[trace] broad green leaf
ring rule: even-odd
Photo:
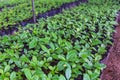
[[[90,80],[90,78],[88,74],[84,74],[83,76],[83,80]]]
[[[77,57],[77,51],[76,50],[72,50],[70,51],[69,51],[66,57],[67,60],[72,61],[76,61]]]
[[[62,75],[60,75],[59,80],[66,80],[64,76]]]
[[[92,73],[91,78],[93,80],[97,79],[98,78],[100,74],[96,73]]]
[[[12,72],[10,76],[10,80],[17,80],[16,77],[16,72]]]
[[[105,45],[101,45],[98,49],[98,53],[102,54],[106,52],[106,50]]]
[[[10,69],[10,65],[7,65],[6,67],[5,65],[4,72],[8,72]]]
[[[71,48],[73,47],[71,43],[66,41],[65,43],[66,45],[67,50],[73,49]]]
[[[57,34],[56,34],[52,32],[51,35],[54,37],[52,38],[56,40],[57,38]]]
[[[33,62],[36,63],[38,62],[36,56],[33,56],[32,59]]]
[[[30,60],[24,55],[22,55],[20,60],[24,62],[29,62]]]
[[[35,48],[37,45],[37,38],[33,38],[33,39],[29,44],[29,48],[32,49],[30,48]]]
[[[24,69],[25,76],[26,76],[28,80],[31,80],[32,79],[32,75],[30,69],[26,69],[28,68]]]
[[[57,65],[59,71],[63,70],[66,66],[67,68],[67,63],[63,61],[60,61]]]
[[[47,61],[49,62],[53,60],[53,58],[52,57],[48,57]]]
[[[100,69],[104,69],[106,67],[105,64],[104,64],[97,62],[93,65],[96,67],[96,68],[100,70]]]
[[[53,75],[52,79],[48,79],[51,80],[59,80],[59,76],[56,74],[54,75]]]
[[[51,41],[50,46],[53,50],[55,50],[55,47],[53,43]]]
[[[4,80],[9,80],[9,78],[5,77]]]
[[[91,69],[92,67],[92,66],[86,63],[83,63],[83,66],[87,69]]]
[[[90,50],[84,49],[82,49],[79,54],[79,58],[80,57],[84,60],[86,60],[90,55]]]
[[[65,59],[66,58],[62,55],[58,55],[58,57],[59,59],[64,61]]]
[[[49,53],[49,49],[47,48],[43,45],[41,45],[42,50],[48,53]]]
[[[50,72],[48,75],[48,78],[52,79],[50,78],[52,78],[52,74]]]
[[[97,45],[102,43],[99,39],[95,39],[92,44],[93,45]]]
[[[0,74],[3,74],[4,72],[1,68],[0,70]]]
[[[65,72],[65,73],[67,80],[71,79],[70,78],[72,73],[71,68],[67,68]]]
[[[22,65],[20,59],[18,62],[16,59],[15,64],[19,67],[23,66]]]
[[[33,80],[39,80],[39,77],[36,75],[34,75],[33,78]]]

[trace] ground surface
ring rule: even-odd
[[[118,26],[117,25],[116,30],[113,36],[114,42],[112,46],[109,51],[108,55],[104,61],[102,62],[105,63],[107,67],[103,70],[101,77],[101,80],[120,80],[120,26]]]

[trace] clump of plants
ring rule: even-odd
[[[0,30],[3,29],[8,29],[9,27],[13,27],[12,25],[18,24],[24,20],[27,20],[32,17],[32,13],[31,11],[32,5],[31,1],[24,1],[26,0],[22,1],[24,0],[20,1],[24,3],[20,4],[17,0],[16,3],[18,2],[19,4],[9,8],[8,7],[4,7],[0,13]],[[48,1],[43,0],[39,1],[41,0],[35,0],[35,5],[36,13],[34,14],[38,15],[40,13],[44,13],[49,10],[60,7],[62,4],[75,1],[76,0],[59,0],[61,1],[57,0],[46,0]],[[8,2],[11,2],[11,6],[13,4],[16,2],[14,0],[13,3],[10,1]],[[1,1],[0,5],[2,3]]]
[[[1,36],[0,39],[0,64],[1,62],[0,69],[0,79],[3,80],[72,80],[76,79],[91,80],[99,80],[100,72],[104,67],[105,69],[105,65],[100,63],[101,58],[102,60],[102,55],[107,51],[106,48],[108,44],[111,44],[111,35],[114,31],[113,26],[115,23],[114,18],[117,10],[119,9],[117,5],[114,4],[110,1],[106,2],[106,4],[102,5],[98,1],[97,6],[95,3],[94,5],[92,1],[89,3],[83,4],[78,7],[66,11],[62,14],[57,15],[53,17],[50,17],[46,19],[40,19],[37,24],[30,24],[23,28],[19,29],[19,31],[12,35]]]

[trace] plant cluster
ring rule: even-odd
[[[15,6],[16,5],[28,2],[31,2],[28,0],[0,0],[0,8],[7,7]]]
[[[91,2],[84,4],[83,4],[78,7],[72,8],[71,10],[67,10],[63,12],[63,14],[56,15],[53,17],[49,17],[46,19],[40,19],[37,24],[30,24],[23,28],[20,28],[19,31],[12,35],[1,36],[0,39],[0,64],[1,62],[0,69],[0,79],[3,80],[36,80],[73,80],[76,78],[83,77],[83,80],[99,80],[100,71],[105,67],[105,65],[100,63],[101,58],[102,60],[102,55],[106,52],[106,48],[108,44],[111,44],[111,35],[114,31],[113,26],[115,23],[114,19],[116,15],[115,15],[117,10],[119,9],[118,5],[113,4],[111,1],[100,3],[99,2],[95,4],[94,5],[92,1]]]
[[[22,4],[17,5],[9,9],[10,8],[5,7],[2,11],[1,13],[0,11],[0,29],[4,29],[2,28],[6,29],[11,25],[17,24],[22,21],[24,20],[28,20],[27,19],[32,17],[32,11],[31,13],[32,8],[32,4],[30,0],[28,3],[26,2]],[[43,13],[54,8],[56,8],[60,6],[64,3],[66,3],[71,2],[76,0],[46,0],[48,1],[44,0],[35,0],[35,5],[36,15],[39,13]]]

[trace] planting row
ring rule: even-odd
[[[77,80],[81,80],[82,78],[85,80],[99,80],[100,71],[106,66],[100,63],[102,56],[106,51],[106,46],[111,43],[111,34],[114,30],[113,29],[113,25],[115,24],[114,19],[116,12],[119,8],[118,5],[113,4],[113,2],[109,0],[104,5],[104,2],[99,3],[99,1],[94,4],[93,0],[92,1],[86,4],[82,4],[81,6],[75,8],[68,11],[64,11],[64,13],[63,14],[55,15],[54,17],[50,17],[46,19],[40,19],[37,24],[30,24],[23,28],[19,29],[19,31],[12,35],[8,36],[4,36],[0,37],[0,64],[1,62],[0,69],[0,79],[3,80],[27,80],[72,80],[76,79]]]
[[[22,21],[32,17],[32,11],[31,13],[32,7],[32,3],[28,2],[30,3],[25,3],[18,5],[17,5],[14,7],[10,9],[9,8],[5,8],[1,11],[3,12],[0,12],[0,29],[4,28],[5,29],[9,28],[8,27],[8,26],[16,24]],[[71,2],[76,0],[46,0],[48,1],[42,0],[36,0],[35,3],[36,15],[39,13],[43,13],[51,9],[57,8],[58,7],[64,3],[66,3]]]
[[[29,3],[31,1],[27,0],[0,0],[0,8],[7,7],[9,7],[17,5],[23,3],[27,3],[28,2]]]

